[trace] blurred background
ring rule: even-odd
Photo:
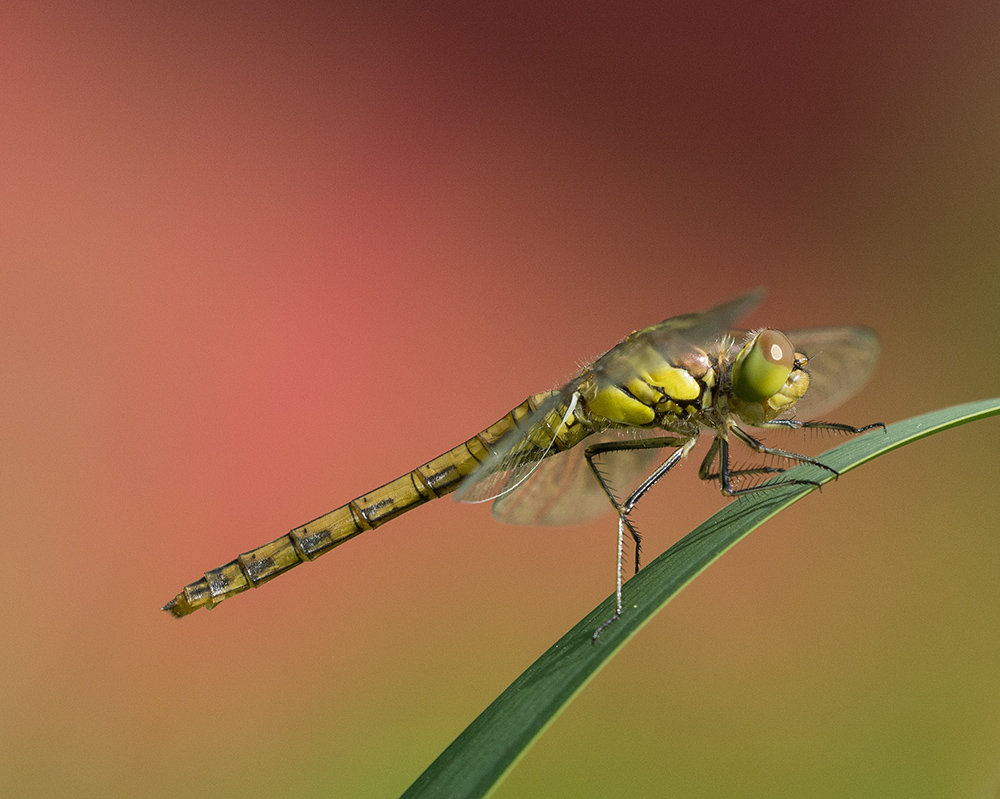
[[[994,3],[767,4],[557,3],[94,3],[11,1],[0,11],[0,332],[3,351],[0,654],[0,771],[9,796],[397,796],[521,670],[613,589],[615,527],[609,519],[576,528],[505,528],[484,508],[434,502],[214,611],[176,622],[158,609],[200,574],[431,459],[499,418],[529,394],[556,386],[631,330],[767,285],[771,294],[748,323],[786,328],[862,322],[880,330],[884,355],[871,384],[832,417],[850,423],[886,422],[999,392],[1000,204],[1000,12]],[[495,796],[996,796],[1000,790],[1000,497],[995,487],[1000,426],[990,419],[919,443],[848,475],[754,533],[690,586],[603,671],[519,763]],[[724,504],[689,462],[647,498],[637,515],[650,559]],[[768,440],[816,454],[835,442],[777,436]]]

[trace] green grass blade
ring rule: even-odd
[[[403,797],[482,797],[495,787],[534,741],[595,674],[659,610],[688,583],[738,541],[781,510],[816,489],[810,486],[789,486],[746,496],[721,510],[653,561],[624,585],[624,616],[602,632],[596,644],[590,636],[614,611],[614,596],[608,598],[578,623],[511,684],[414,782]],[[951,407],[890,425],[885,432],[876,429],[823,454],[818,460],[844,473],[876,457],[937,432],[1000,413],[1000,398]],[[816,466],[802,465],[781,476],[828,482],[834,476]]]

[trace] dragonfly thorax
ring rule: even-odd
[[[640,331],[603,356],[582,377],[577,390],[588,415],[597,427],[613,426],[662,428],[677,431],[689,425],[694,432],[699,427],[696,418],[701,411],[712,404],[712,394],[717,382],[714,361],[701,349],[692,347],[671,357],[659,352],[643,338],[645,331]]]

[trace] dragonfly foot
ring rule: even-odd
[[[599,626],[592,635],[592,641],[596,643],[600,634],[604,630],[621,617],[621,611],[616,611],[613,615]]]

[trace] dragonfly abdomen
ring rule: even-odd
[[[223,600],[264,583],[300,564],[314,559],[361,533],[374,528],[428,501],[449,494],[493,452],[493,446],[507,433],[517,429],[518,422],[551,395],[551,391],[531,397],[494,424],[467,441],[420,467],[262,546],[244,553],[225,565],[206,573],[204,577],[188,585],[163,609],[178,617],[183,617],[202,607],[212,608]]]

